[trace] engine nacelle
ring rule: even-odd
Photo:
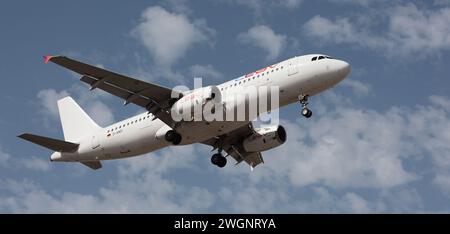
[[[220,89],[215,86],[210,86],[198,89],[197,89],[185,95],[180,99],[172,106],[172,110],[176,113],[182,114],[186,111],[189,111],[189,113],[193,113],[196,108],[202,109],[207,102],[220,103],[222,102],[222,97]]]
[[[280,125],[271,126],[263,128],[255,129],[255,133],[243,140],[243,149],[247,152],[259,152],[268,150],[279,146],[286,142],[286,132],[284,128]]]

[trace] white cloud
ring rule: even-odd
[[[356,80],[349,79],[345,79],[341,84],[343,85],[341,86],[346,86],[352,89],[354,93],[358,96],[366,96],[370,94],[371,88],[369,84],[368,83],[364,83],[360,81]]]
[[[191,21],[186,15],[169,12],[161,7],[157,6],[147,8],[142,14],[140,23],[132,30],[132,34],[143,43],[143,44],[151,54],[155,62],[165,67],[169,67],[185,55],[188,50],[198,43],[204,42],[211,43],[215,33],[214,29],[208,27],[204,20],[198,19]]]
[[[436,175],[434,179],[433,178],[433,183],[440,188],[444,192],[449,196],[450,196],[450,173],[446,174],[443,173],[441,174]]]
[[[258,25],[251,28],[246,32],[240,33],[237,38],[239,42],[257,47],[263,50],[267,53],[266,59],[271,60],[276,59],[282,52],[286,45],[287,41],[287,36],[275,33],[272,29],[264,25]]]
[[[372,111],[365,111],[340,107],[338,111],[334,113],[329,112],[322,116],[316,116],[315,121],[308,121],[308,125],[301,128],[298,124],[286,123],[286,129],[290,130],[287,145],[274,150],[274,155],[278,155],[276,159],[266,159],[268,167],[274,170],[281,164],[288,165],[280,176],[287,176],[294,186],[303,186],[321,184],[335,188],[390,188],[408,183],[416,178],[415,174],[408,171],[402,166],[403,158],[411,151],[409,143],[402,140],[402,135],[404,116],[395,111],[388,111],[382,114]],[[289,152],[297,152],[298,157],[292,159]],[[303,134],[295,134],[301,132]]]
[[[165,1],[169,4],[169,8],[175,10],[173,11],[187,15],[188,15],[193,13],[192,9],[189,6],[189,0],[169,0]]]
[[[0,147],[0,167],[9,167],[20,170],[27,169],[27,170],[42,171],[48,171],[50,168],[49,162],[48,158],[28,157],[14,157],[14,160],[11,160],[11,155],[3,150],[1,146]]]
[[[306,22],[303,28],[305,33],[312,38],[322,43],[331,43],[340,44],[344,43],[374,50],[381,54],[392,56],[398,55],[423,57],[438,53],[442,50],[450,50],[450,16],[450,8],[442,8],[434,10],[419,8],[412,3],[401,5],[397,5],[379,12],[375,15],[369,12],[360,13],[353,17],[339,17],[334,20],[329,19],[318,15]],[[381,19],[376,21],[372,19]]]
[[[1,147],[0,148],[0,166],[7,166],[9,162],[10,156],[11,158],[10,154],[7,153],[3,151]]]
[[[254,213],[277,212],[277,208],[281,210],[287,207],[278,207],[282,204],[288,204],[289,200],[289,196],[282,190],[265,187],[258,187],[250,184],[245,186],[222,187],[219,192],[219,197],[227,202],[234,212],[245,213]]]
[[[213,204],[215,200],[214,196],[207,189],[197,186],[187,186],[167,178],[171,172],[185,168],[197,168],[194,161],[196,153],[193,146],[169,148],[160,154],[154,153],[134,159],[125,159],[119,162],[118,171],[118,176],[108,184],[98,189],[98,195],[69,192],[57,192],[47,191],[39,185],[29,180],[16,180],[6,179],[0,180],[0,190],[7,191],[15,196],[6,196],[1,192],[0,197],[0,208],[3,212],[24,213],[149,213],[185,213],[205,210]]]
[[[431,103],[436,104],[434,105],[439,106],[443,108],[447,111],[450,111],[450,100],[442,96],[432,95],[429,99]]]
[[[49,171],[50,169],[50,162],[48,157],[37,157],[33,156],[31,157],[24,157],[17,161],[18,164],[26,169],[37,171]]]
[[[450,4],[450,0],[434,0],[433,4],[437,6],[449,6]]]
[[[59,119],[59,117],[57,103],[58,100],[63,98],[69,96],[69,93],[67,91],[63,90],[59,92],[53,89],[43,89],[45,90],[40,90],[37,95],[38,98],[40,102],[40,104],[42,108],[40,112],[45,116],[49,116],[54,119]]]
[[[345,209],[346,208],[348,207],[351,211],[353,213],[367,213],[371,211],[371,210],[369,207],[368,203],[365,199],[358,195],[354,193],[348,193],[344,195],[344,205]]]
[[[263,14],[265,13],[269,13],[276,9],[288,10],[292,10],[296,9],[300,6],[303,1],[304,0],[274,0],[276,1],[270,0],[225,0],[223,1],[231,4],[235,4],[249,8],[255,15],[259,20],[263,20]]]
[[[364,6],[369,6],[370,4],[374,4],[386,2],[391,2],[392,0],[389,1],[385,0],[329,0],[330,2],[338,4],[352,4]]]
[[[213,66],[209,64],[207,65],[199,65],[197,64],[190,67],[190,72],[193,76],[194,77],[200,77],[206,79],[219,79],[223,78],[223,73],[222,73],[214,68]]]
[[[114,116],[112,110],[101,101],[97,99],[102,98],[108,98],[112,95],[106,94],[105,96],[104,92],[91,92],[86,88],[79,85],[75,85],[70,88],[70,93],[76,93],[76,96],[72,96],[77,103],[84,109],[90,117],[96,121],[99,125],[104,126],[110,124],[114,122]],[[69,91],[63,90],[59,92],[53,89],[46,89],[38,92],[37,96],[39,100],[39,104],[42,108],[38,111],[42,115],[45,126],[53,128],[52,122],[59,122],[59,114],[57,105],[57,101],[62,98],[69,96],[71,96]],[[75,97],[79,95],[79,98]]]
[[[411,164],[417,163],[421,160],[432,160],[436,168],[433,173],[437,175],[448,173],[450,166],[450,145],[450,133],[441,129],[450,129],[450,110],[442,108],[450,101],[443,97],[432,96],[428,105],[424,106],[418,105],[414,107],[393,107],[387,110],[378,111],[353,108],[341,104],[316,113],[314,118],[306,120],[300,119],[297,124],[289,121],[282,121],[282,125],[288,130],[287,144],[268,152],[264,153],[266,163],[261,170],[257,169],[250,180],[257,183],[263,181],[274,181],[278,182],[289,180],[294,187],[304,187],[318,184],[337,189],[390,189],[406,185],[421,178],[423,173],[406,168],[404,163]],[[235,170],[224,171],[233,175],[246,172],[246,170]],[[296,152],[295,157],[291,152]]]
[[[110,108],[103,103],[99,101],[94,101],[94,102],[88,105],[89,106],[87,112],[90,117],[97,123],[101,126],[106,126],[113,123],[114,121],[114,116]]]

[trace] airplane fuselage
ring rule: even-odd
[[[233,97],[244,88],[249,86],[256,87],[266,86],[268,87],[277,86],[279,90],[279,108],[298,101],[300,95],[313,96],[334,86],[347,76],[350,69],[348,63],[321,55],[307,55],[292,58],[221,84],[216,86],[221,91],[224,102]],[[98,130],[94,133],[83,137],[76,142],[79,146],[78,151],[71,153],[54,152],[51,157],[51,161],[89,161],[108,160],[135,156],[140,155],[172,145],[164,139],[164,134],[171,128],[159,119],[154,117],[152,113],[143,113]],[[186,121],[176,130],[182,137],[181,145],[199,143],[216,136],[228,133],[248,123],[259,115],[271,110],[270,105],[267,110],[259,111],[253,116],[248,116],[242,121]],[[230,105],[225,109],[230,110],[239,105],[239,101]],[[312,58],[322,56],[323,59],[312,61]],[[241,100],[241,102],[250,102],[259,100]]]

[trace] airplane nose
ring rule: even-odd
[[[350,64],[346,62],[341,60],[338,60],[336,65],[336,69],[343,77],[344,78],[350,73],[351,69]]]

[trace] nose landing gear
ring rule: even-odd
[[[306,118],[310,118],[312,116],[312,112],[311,110],[307,108],[308,102],[308,95],[299,95],[298,98],[299,101],[302,106],[301,114]]]

